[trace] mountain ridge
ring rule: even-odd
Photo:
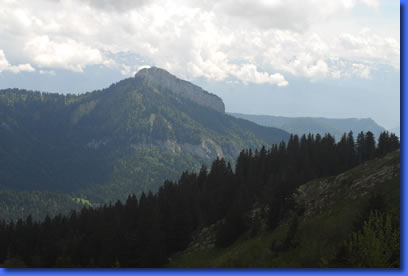
[[[300,135],[311,133],[323,135],[329,133],[335,136],[336,140],[340,140],[342,135],[351,131],[355,134],[368,131],[372,132],[377,139],[382,131],[386,131],[386,129],[379,125],[371,118],[337,118],[315,117],[291,117],[267,115],[244,114],[240,113],[227,113],[233,116],[251,121],[260,125],[280,128],[290,133]]]
[[[187,97],[163,87],[154,87],[152,82],[146,83],[144,78],[136,77],[122,80],[104,89],[77,95],[65,95],[14,89],[0,90],[0,173],[1,187],[17,191],[41,191],[67,194],[75,198],[82,198],[95,204],[124,199],[131,193],[139,195],[150,190],[155,191],[165,179],[177,179],[183,170],[199,170],[202,164],[208,164],[215,158],[223,158],[232,162],[243,148],[255,148],[289,139],[289,134],[283,130],[259,126],[246,120],[238,119]],[[174,80],[174,76],[167,74]]]

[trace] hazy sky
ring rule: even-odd
[[[220,1],[210,0],[174,0],[170,1],[154,0],[46,0],[26,1],[0,0],[0,88],[16,87],[37,90],[68,93],[78,93],[106,87],[111,83],[132,76],[139,68],[152,65],[161,67],[182,78],[189,80],[222,97],[228,111],[233,112],[290,116],[358,117],[363,118],[371,117],[387,129],[399,125],[400,109],[400,2],[393,0],[231,0]]]

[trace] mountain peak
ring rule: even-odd
[[[187,81],[178,78],[167,71],[163,69],[156,67],[152,67],[150,68],[144,68],[140,70],[135,74],[135,78],[142,78],[146,85],[160,89],[166,89],[177,95],[190,100],[196,103],[207,107],[223,113],[225,112],[225,106],[221,98],[204,90],[200,87],[193,84]]]
[[[145,77],[149,76],[156,77],[177,78],[175,76],[171,74],[167,71],[161,68],[157,67],[151,67],[147,68],[143,68],[138,71],[135,75],[135,77]]]

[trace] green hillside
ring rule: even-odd
[[[174,267],[277,267],[281,268],[300,267],[399,267],[400,171],[400,153],[398,149],[382,158],[374,159],[336,176],[317,179],[308,182],[298,188],[295,197],[297,212],[290,213],[273,231],[267,230],[266,226],[254,234],[251,228],[234,243],[227,248],[217,248],[212,244],[204,241],[212,240],[216,227],[209,227],[197,234],[194,242],[190,244],[190,248],[172,256],[169,266]],[[263,220],[258,218],[258,223],[262,225]],[[354,241],[355,245],[351,247],[350,241]],[[358,241],[352,237],[358,237]],[[344,244],[348,245],[345,250]]]
[[[184,171],[177,181],[165,181],[156,193],[143,193],[139,198],[131,194],[125,201],[95,206],[84,198],[75,198],[74,202],[86,205],[83,209],[36,222],[30,217],[12,222],[0,221],[0,264],[5,267],[167,267],[339,267],[399,267],[400,240],[399,235],[399,139],[385,132],[381,135],[377,147],[371,132],[358,135],[356,144],[351,134],[336,144],[332,136],[291,136],[287,142],[253,151],[249,149],[241,151],[235,162],[235,169],[223,159],[215,159],[209,167],[203,166],[199,172]]]
[[[188,82],[180,80],[163,70],[156,68],[143,70],[134,77],[120,81],[105,89],[78,95],[62,95],[14,89],[0,90],[0,189],[18,192],[35,191],[50,199],[53,193],[67,195],[70,199],[82,198],[96,204],[126,198],[131,192],[139,195],[143,191],[155,190],[167,179],[177,179],[183,170],[198,170],[202,164],[208,164],[218,156],[232,161],[244,147],[254,148],[288,139],[288,133],[275,128],[262,127],[244,120],[231,117],[223,112],[224,105],[221,99]],[[5,214],[2,218],[13,218],[39,212],[25,208],[25,212]],[[17,200],[13,209],[20,209],[24,202],[32,200],[26,192],[15,198],[25,197],[23,201]],[[5,202],[0,201],[0,206],[4,206]],[[55,198],[55,204],[61,201]]]

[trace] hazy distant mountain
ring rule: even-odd
[[[333,119],[318,117],[288,117],[265,115],[255,115],[235,113],[229,113],[230,115],[254,122],[260,125],[280,128],[290,133],[300,135],[311,133],[315,134],[318,133],[322,135],[329,133],[335,136],[337,142],[345,132],[353,131],[355,138],[358,134],[356,133],[369,131],[373,132],[376,140],[381,132],[385,131],[384,127],[379,126],[375,121],[369,118],[361,119],[356,118],[340,119]]]
[[[181,80],[159,68],[142,69],[135,76],[116,83],[105,89],[78,95],[61,95],[14,89],[0,90],[0,189],[8,193],[34,190],[58,194],[68,195],[82,203],[84,198],[93,203],[126,198],[128,194],[157,189],[165,179],[176,179],[183,170],[199,169],[201,165],[221,156],[232,161],[243,148],[256,147],[266,144],[278,143],[282,140],[287,140],[289,136],[288,132],[275,128],[263,127],[248,121],[235,118],[224,113],[224,105],[221,99],[188,82]]]
[[[392,133],[395,133],[399,138],[401,134],[400,133],[400,126],[396,126],[398,127],[395,127],[388,130]]]

